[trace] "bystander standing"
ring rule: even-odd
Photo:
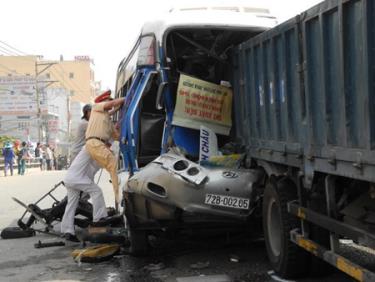
[[[46,155],[45,153],[46,158],[47,170],[52,170],[53,154],[51,149],[48,143],[46,146]]]
[[[35,149],[35,159],[38,159],[40,164],[40,169],[43,170],[43,155],[42,157],[43,153],[42,146],[39,141]]]
[[[24,175],[26,170],[26,161],[30,160],[31,156],[30,155],[29,150],[25,141],[23,141],[20,149],[17,156],[18,168],[18,174],[20,175]]]
[[[83,115],[75,133],[71,151],[70,156],[70,163],[72,163],[74,159],[78,154],[79,153],[86,142],[85,137],[86,131],[88,124],[88,122],[90,118],[92,106],[90,104],[86,104],[82,109]]]
[[[58,164],[57,165],[58,161],[58,157],[56,147],[54,147],[53,149],[52,147],[53,162],[53,169],[56,170],[57,170]]]
[[[12,148],[12,144],[9,142],[7,142],[4,147],[2,151],[2,152],[4,159],[4,176],[7,176],[7,172],[9,168],[11,176],[13,176],[13,165],[15,157],[15,154]]]

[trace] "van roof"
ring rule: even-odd
[[[263,30],[273,27],[277,24],[276,18],[271,15],[268,8],[263,6],[253,6],[225,5],[218,5],[186,6],[187,5],[171,9],[167,14],[161,15],[160,19],[148,22],[143,25],[142,31],[142,35],[149,34],[155,34],[157,40],[161,41],[163,36],[166,31],[172,28],[201,27],[228,28],[243,28],[250,27],[259,28]]]

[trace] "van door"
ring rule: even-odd
[[[125,166],[131,172],[138,170],[138,167],[147,163],[150,158],[152,159],[159,155],[161,146],[161,141],[164,124],[164,114],[152,109],[152,105],[155,109],[155,103],[152,103],[153,97],[157,97],[153,91],[157,72],[152,68],[145,68],[138,71],[127,95],[125,101],[124,115],[121,122],[121,127],[120,148],[124,158]]]

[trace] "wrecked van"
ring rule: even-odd
[[[232,95],[230,83],[232,77],[230,52],[232,47],[274,26],[276,21],[265,7],[208,7],[172,9],[163,19],[147,23],[143,27],[141,33],[131,52],[120,64],[117,72],[116,97],[125,97],[125,104],[118,118],[121,129],[120,146],[120,170],[129,172],[129,180],[123,186],[125,213],[132,243],[133,253],[144,251],[147,246],[147,234],[156,230],[164,230],[168,228],[184,228],[190,224],[203,223],[206,227],[211,223],[218,226],[241,224],[250,217],[259,200],[256,191],[261,171],[241,170],[241,148],[228,145],[233,141],[234,131],[232,124]],[[217,153],[219,158],[238,156],[235,162],[212,162],[207,155],[208,151],[213,156]],[[209,138],[200,134],[207,131],[216,138],[215,142],[208,142]],[[231,148],[221,157],[220,149],[226,146]]]

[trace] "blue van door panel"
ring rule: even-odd
[[[153,68],[145,68],[138,71],[137,72],[134,80],[126,96],[125,103],[124,114],[122,122],[121,122],[120,149],[123,156],[125,168],[132,174],[133,172],[138,170],[137,155],[137,150],[139,127],[139,104],[141,100],[142,96],[147,85],[151,80],[153,75],[157,73]]]

